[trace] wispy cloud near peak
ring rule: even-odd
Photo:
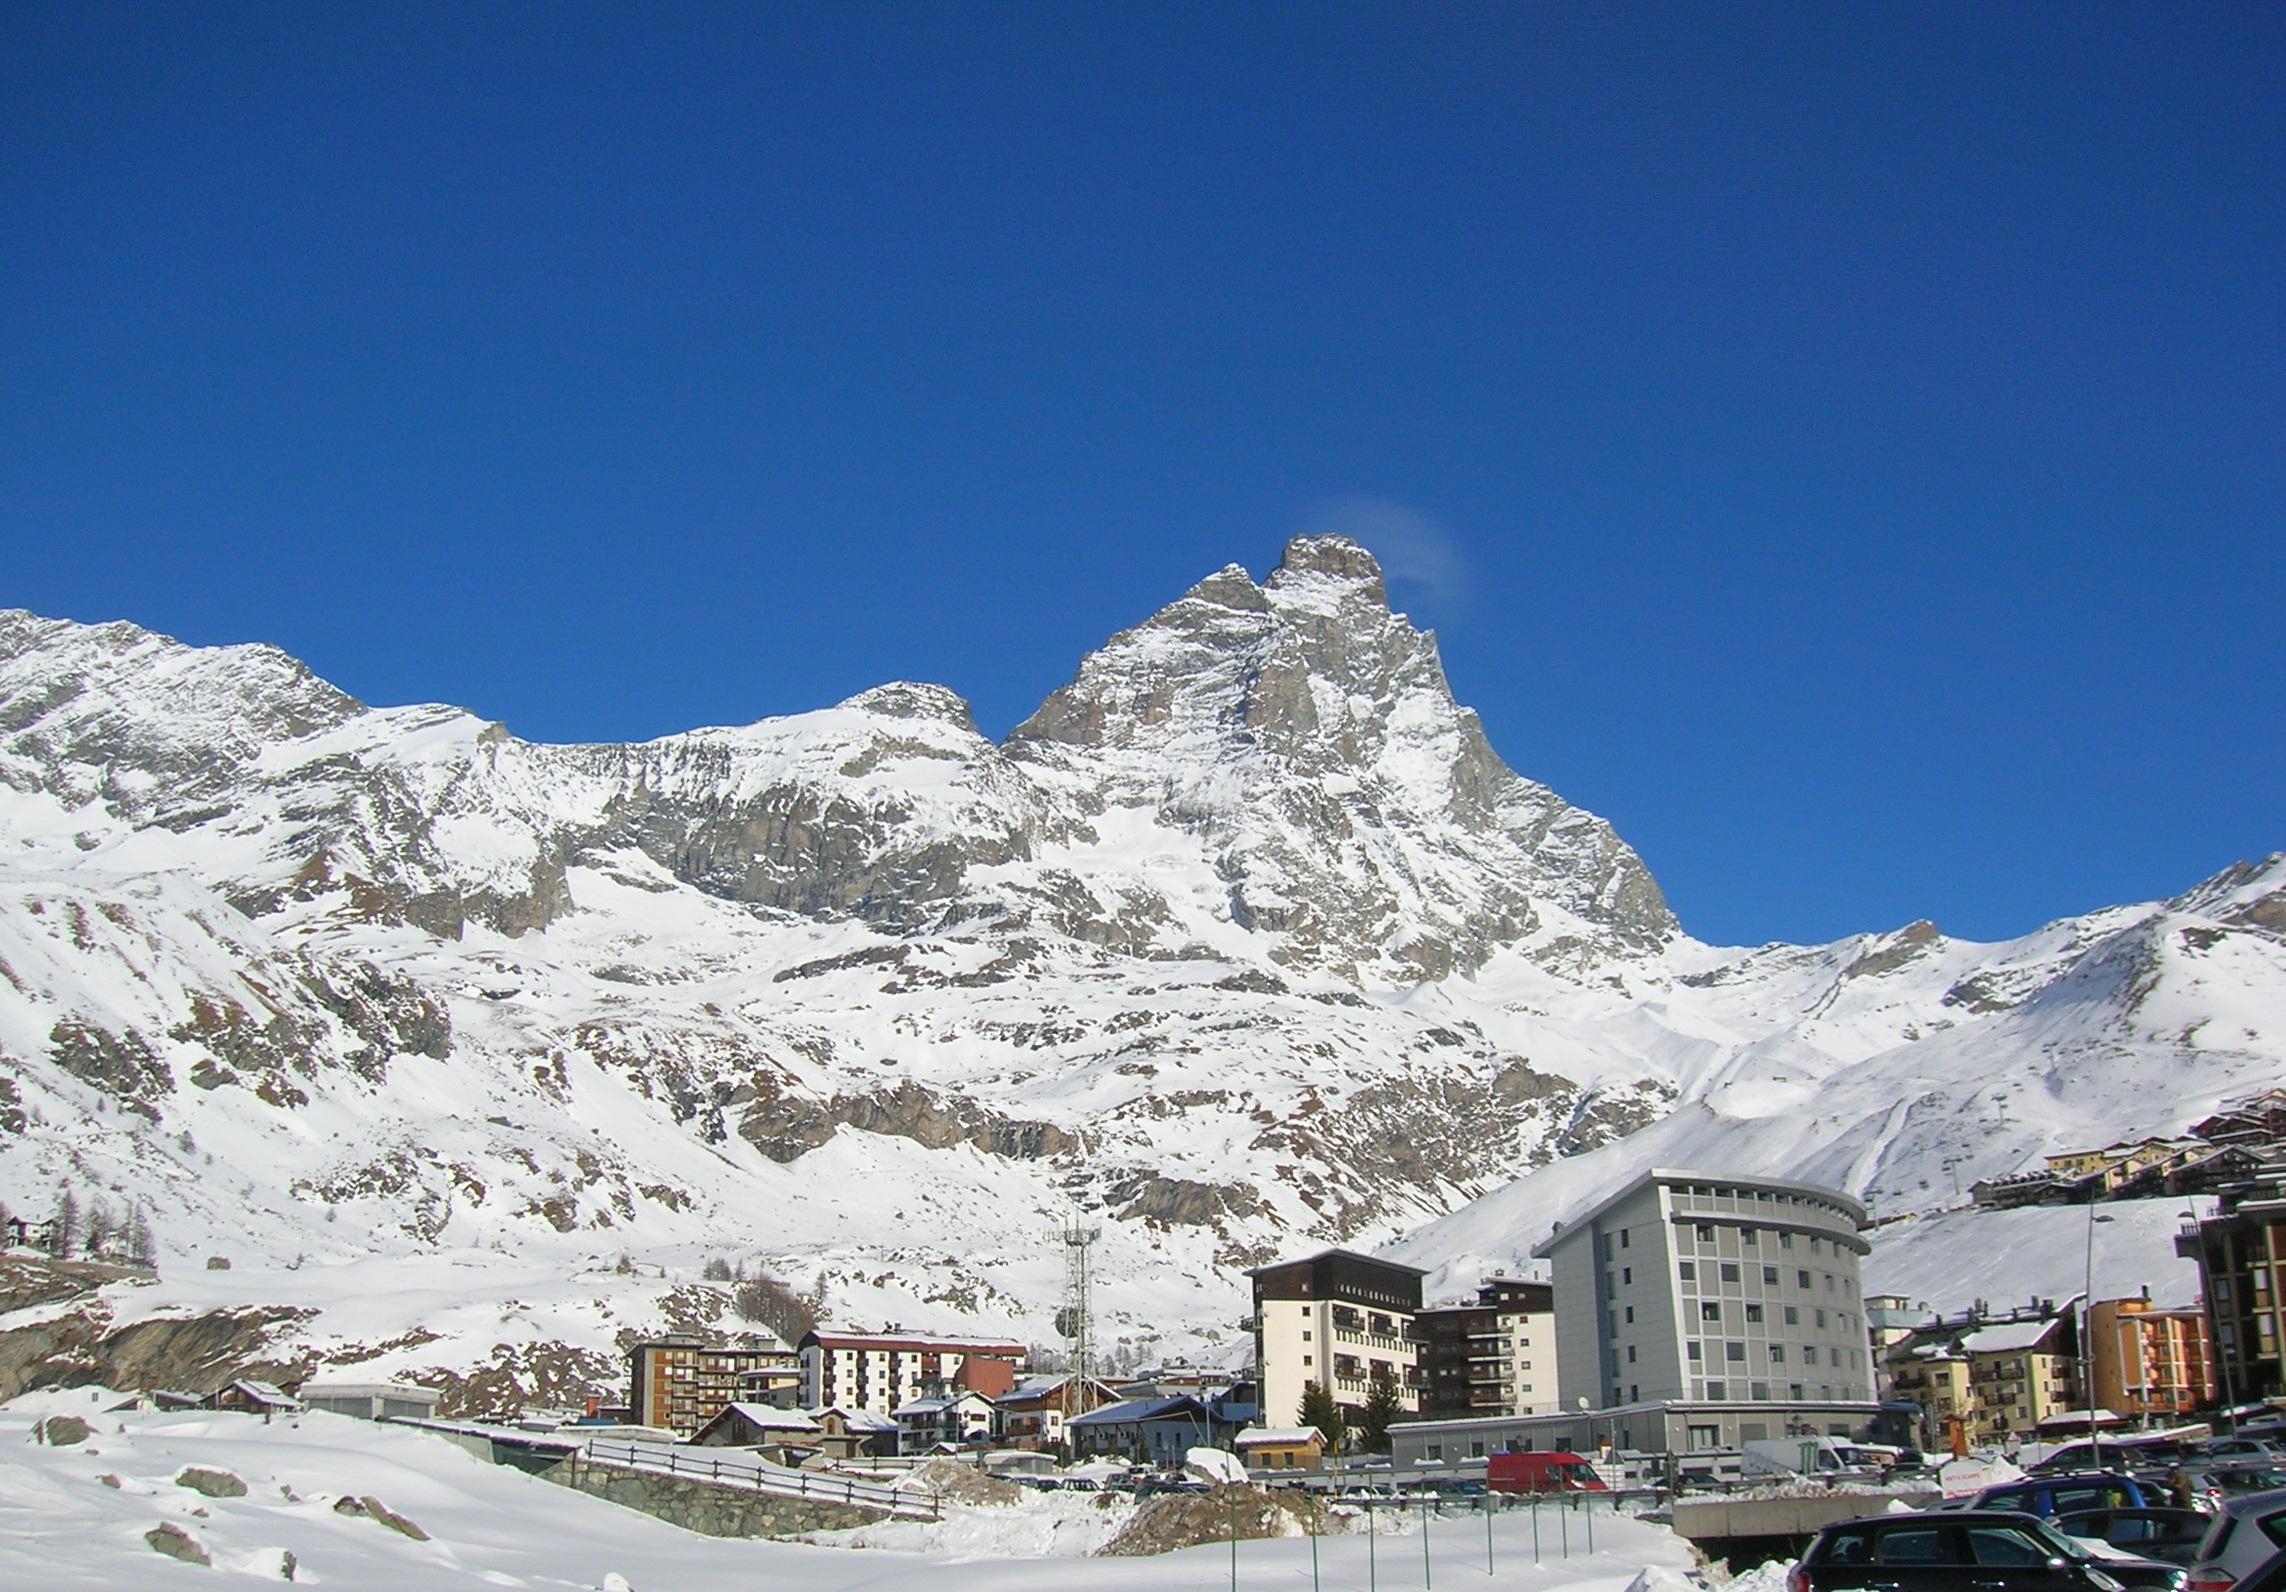
[[[1347,536],[1373,553],[1392,587],[1404,586],[1435,603],[1458,604],[1466,601],[1473,584],[1468,564],[1451,535],[1428,514],[1395,500],[1366,496],[1349,496],[1320,502],[1304,518],[1306,534]]]

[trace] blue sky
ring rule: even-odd
[[[1614,819],[1702,937],[1815,939],[1927,917],[1971,937],[2179,888],[2286,842],[2286,95],[2286,10],[2277,6],[891,5],[120,7],[20,3],[0,14],[0,602],[81,619],[129,618],[194,641],[274,640],[367,701],[453,700],[537,739],[622,739],[809,708],[894,677],[948,683],[1002,734],[1100,642],[1229,561],[1264,574],[1297,530],[1371,526],[1406,610],[1440,634],[1452,680],[1513,766]]]

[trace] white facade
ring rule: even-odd
[[[1376,1378],[1388,1378],[1397,1388],[1402,1416],[1419,1413],[1421,1376],[1412,1322],[1420,1307],[1421,1270],[1332,1249],[1308,1259],[1253,1270],[1258,1380],[1264,1424],[1298,1425],[1307,1384],[1324,1386],[1354,1419],[1364,1406]]]
[[[879,1334],[811,1333],[804,1338],[799,1350],[804,1406],[813,1410],[829,1405],[886,1415],[928,1393],[964,1385],[963,1368],[971,1358],[1005,1362],[1012,1370],[985,1383],[988,1392],[1010,1387],[1029,1355],[1026,1346],[1007,1341]]]
[[[1561,1405],[1600,1408],[1660,1401],[1829,1404],[1871,1401],[1874,1375],[1860,1286],[1866,1211],[1848,1194],[1816,1185],[1656,1168],[1554,1234],[1533,1252],[1550,1261],[1553,1273]]]

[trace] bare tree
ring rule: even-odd
[[[782,1281],[766,1274],[758,1274],[738,1284],[732,1289],[731,1308],[740,1318],[768,1328],[787,1344],[793,1344],[814,1328],[816,1321],[814,1306]]]
[[[47,1244],[50,1257],[58,1259],[68,1258],[72,1254],[80,1234],[80,1210],[77,1199],[67,1186],[61,1193],[49,1229]]]

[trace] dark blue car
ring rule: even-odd
[[[2035,1476],[1986,1488],[1975,1497],[1970,1508],[2027,1513],[2046,1518],[2092,1510],[2138,1509],[2168,1506],[2170,1502],[2164,1490],[2124,1475],[2105,1473],[2084,1473],[2058,1476]]]

